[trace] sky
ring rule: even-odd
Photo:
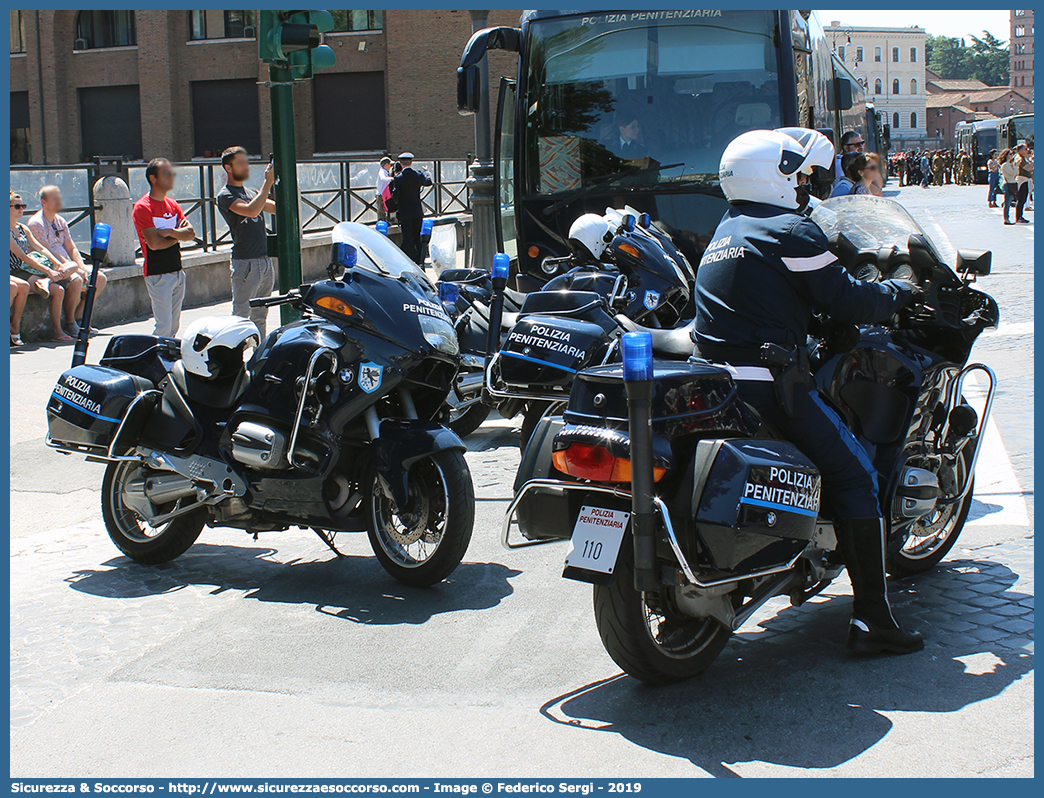
[[[1005,43],[1010,38],[1009,10],[845,10],[819,10],[818,14],[822,25],[827,26],[835,19],[846,25],[859,26],[906,27],[915,25],[925,27],[927,34],[953,37],[982,36],[981,30],[986,30]]]

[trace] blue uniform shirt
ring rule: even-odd
[[[699,343],[758,348],[766,342],[789,346],[806,343],[809,321],[814,310],[854,324],[884,321],[907,302],[909,289],[890,283],[860,282],[851,277],[828,248],[827,236],[815,222],[799,213],[767,205],[754,203],[731,207],[720,222],[700,261],[696,276],[696,303],[697,315],[694,338]]]

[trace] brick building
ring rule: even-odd
[[[1033,64],[1034,10],[1010,10],[1010,86],[1032,101],[1034,96],[1033,89]]]
[[[48,11],[11,11],[11,118],[13,163],[75,163],[99,154],[148,159],[163,155],[179,162],[215,154],[231,144],[242,144],[259,156],[272,151],[269,91],[259,83],[267,78],[267,66],[258,60],[256,11]],[[325,37],[337,56],[337,65],[294,87],[298,158],[330,153],[370,154],[410,149],[423,158],[461,158],[475,149],[473,121],[456,113],[455,72],[462,49],[472,31],[467,11],[389,11],[333,11],[338,29]],[[500,76],[515,74],[516,55],[492,52],[489,69],[495,98]],[[521,11],[491,11],[489,25],[517,25]]]

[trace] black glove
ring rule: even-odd
[[[924,290],[917,284],[909,280],[897,279],[883,281],[882,285],[889,286],[899,299],[901,308],[905,308],[915,304],[922,300],[925,295]]]

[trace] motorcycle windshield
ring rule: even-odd
[[[906,251],[910,235],[917,234],[924,237],[938,262],[953,270],[956,266],[956,254],[945,238],[937,240],[927,233],[900,204],[888,199],[863,195],[849,195],[829,199],[816,207],[811,216],[829,237],[840,232],[859,249],[877,249],[894,246],[901,250]]]
[[[411,260],[386,236],[369,226],[353,222],[341,222],[332,229],[332,243],[349,243],[357,248],[357,260],[356,269],[362,269],[378,274],[397,278],[405,273],[417,277],[424,283],[430,282],[422,270]]]

